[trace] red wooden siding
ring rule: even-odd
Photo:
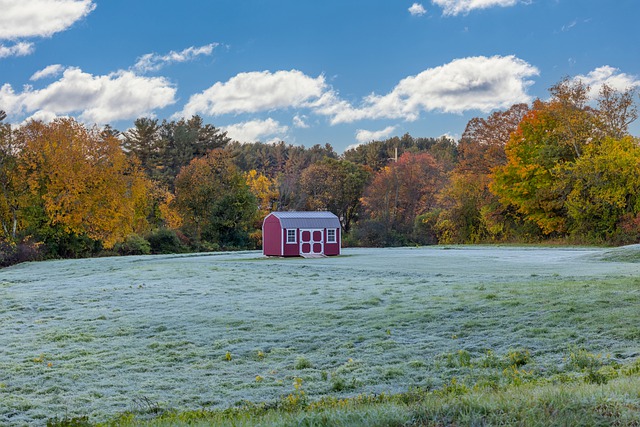
[[[263,228],[263,254],[267,256],[282,256],[283,231],[281,228],[279,218],[271,215],[264,219]]]
[[[296,229],[296,239],[295,243],[286,243],[286,235],[287,229],[282,228],[282,232],[285,239],[284,252],[283,256],[300,256],[299,249],[300,235],[299,230]]]
[[[324,251],[325,255],[331,256],[336,255],[340,255],[341,251],[341,230],[339,227],[336,231],[336,243],[327,243],[328,237],[328,232],[325,228]]]

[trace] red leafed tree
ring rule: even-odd
[[[436,206],[436,195],[443,185],[445,180],[443,169],[429,153],[405,153],[394,163],[380,170],[374,177],[364,194],[362,201],[368,219],[384,227],[385,232],[406,234],[410,233],[414,225],[415,218]]]

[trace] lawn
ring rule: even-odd
[[[377,249],[345,249],[340,257],[317,259],[266,259],[258,252],[246,252],[72,260],[22,264],[0,272],[0,425],[44,424],[50,418],[86,416],[92,422],[107,421],[127,411],[138,416],[167,411],[215,410],[262,402],[268,405],[304,394],[305,403],[325,398],[411,394],[412,390],[449,390],[452,386],[499,391],[505,387],[527,387],[540,384],[605,383],[640,357],[640,264],[636,245],[620,249],[465,246]],[[640,395],[631,393],[630,399],[637,408]]]

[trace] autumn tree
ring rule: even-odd
[[[570,230],[573,234],[587,238],[592,241],[605,241],[616,240],[622,231],[618,228],[624,216],[637,220],[640,212],[640,148],[638,139],[626,135],[620,139],[606,138],[602,143],[587,146],[583,155],[574,163],[562,168],[561,172],[571,188],[565,203],[569,220]],[[622,237],[622,243],[635,243],[635,241],[625,241]]]
[[[327,158],[322,161],[311,165],[303,171],[300,177],[300,192],[306,210],[329,210],[338,216],[344,233],[349,233],[353,222],[357,219],[362,195],[370,176],[369,170],[363,166],[357,165],[346,160],[340,160]]]
[[[248,243],[248,234],[257,209],[256,199],[252,194],[242,174],[233,163],[229,153],[220,149],[213,149],[203,157],[195,158],[181,170],[175,181],[175,206],[183,219],[183,231],[192,238],[199,249],[209,249],[233,247],[246,247]]]
[[[516,129],[529,108],[526,104],[516,104],[507,110],[495,112],[486,118],[474,118],[469,121],[458,144],[458,162],[450,175],[450,182],[439,195],[442,210],[436,220],[440,243],[475,243],[501,239],[506,231],[504,210],[496,198],[489,190],[490,176],[493,169],[504,165],[507,161],[505,147],[511,135]]]
[[[6,117],[6,113],[0,109],[0,219],[4,239],[15,240],[18,227],[18,211],[20,207],[18,202],[20,194],[24,191],[24,183],[17,174],[17,157],[20,149],[13,135],[11,126],[2,122]]]
[[[491,191],[498,196],[503,206],[512,206],[527,220],[535,224],[544,235],[563,236],[577,229],[577,204],[571,200],[586,202],[585,192],[602,190],[603,201],[606,197],[604,187],[596,185],[597,181],[573,179],[585,171],[586,164],[596,167],[595,159],[601,158],[600,146],[607,144],[612,151],[611,141],[622,141],[611,137],[626,132],[628,124],[635,115],[635,107],[628,102],[628,92],[616,93],[605,87],[597,101],[600,110],[589,105],[589,87],[578,81],[566,79],[551,88],[552,97],[548,102],[536,101],[531,111],[525,115],[506,145],[507,163],[495,169],[492,178]],[[612,167],[616,162],[611,161],[611,174],[620,173]],[[587,182],[591,183],[579,190]]]
[[[457,149],[454,139],[445,136],[438,138],[426,138],[414,137],[407,133],[400,137],[393,137],[383,141],[373,141],[348,149],[344,153],[343,158],[357,164],[365,165],[375,171],[379,170],[393,161],[399,156],[406,152],[418,153],[419,152],[427,152],[433,156],[443,167],[447,171],[453,168],[457,155]]]
[[[474,118],[469,121],[458,144],[458,162],[454,171],[464,174],[471,173],[477,176],[490,174],[493,168],[504,165],[507,161],[505,147],[511,135],[517,128],[522,119],[529,110],[528,104],[516,104],[507,110],[495,112],[486,118]]]
[[[21,147],[16,172],[28,189],[19,199],[20,212],[24,225],[27,229],[44,238],[46,243],[54,245],[61,235],[85,236],[101,243],[108,249],[131,233],[140,233],[146,231],[146,200],[149,183],[136,162],[130,162],[120,147],[120,142],[114,137],[105,137],[95,128],[89,129],[72,119],[58,119],[48,124],[33,120],[16,131],[16,137]]]
[[[277,186],[277,181],[263,174],[259,173],[255,170],[251,170],[244,174],[246,182],[251,192],[254,196],[256,198],[260,220],[264,219],[269,213],[273,211],[279,197]]]
[[[307,149],[300,147],[292,147],[289,151],[287,160],[281,173],[278,174],[278,189],[280,196],[278,203],[278,210],[297,210],[304,209],[305,200],[300,187],[302,172],[311,165],[322,161],[325,159],[336,159],[337,155],[330,144],[326,144],[323,146],[317,144]]]
[[[366,242],[379,245],[384,244],[403,243],[412,232],[417,216],[428,212],[437,205],[436,195],[445,183],[445,177],[442,166],[428,153],[405,153],[398,160],[376,173],[364,193],[362,202],[367,222],[359,227],[359,233]]]
[[[597,102],[598,107],[596,120],[599,128],[603,136],[618,139],[622,138],[628,134],[628,126],[638,118],[638,110],[635,102],[636,88],[632,87],[622,91],[617,91],[607,84],[603,84],[600,90]]]
[[[245,179],[249,189],[257,201],[257,211],[254,217],[253,224],[253,231],[249,232],[249,236],[255,243],[256,247],[262,246],[262,223],[266,216],[276,208],[279,196],[277,180],[267,176],[254,170],[250,170],[244,174]]]

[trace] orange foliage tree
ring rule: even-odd
[[[362,198],[362,204],[369,223],[363,226],[371,227],[371,231],[376,234],[386,234],[390,240],[396,240],[394,236],[403,235],[407,236],[412,232],[417,215],[424,214],[438,205],[436,195],[445,183],[445,175],[441,166],[429,153],[405,153],[395,162],[377,172],[367,187]],[[398,242],[370,242],[377,244],[402,243]]]
[[[489,190],[490,176],[493,169],[507,163],[505,147],[510,138],[529,108],[526,104],[517,104],[505,111],[494,112],[487,118],[473,118],[468,124],[458,144],[458,162],[450,175],[450,181],[439,196],[442,209],[437,220],[437,227],[440,243],[462,243],[501,240],[504,236],[506,219],[502,207],[495,196]]]
[[[491,191],[498,197],[503,205],[515,208],[522,217],[537,226],[542,234],[561,237],[569,235],[600,239],[611,236],[622,214],[634,214],[636,179],[638,167],[636,141],[626,136],[628,124],[638,116],[631,97],[633,91],[617,92],[605,85],[596,100],[598,108],[591,107],[589,100],[589,87],[578,81],[565,79],[550,89],[552,97],[548,102],[536,101],[531,111],[526,114],[506,145],[507,163],[494,169]]]

